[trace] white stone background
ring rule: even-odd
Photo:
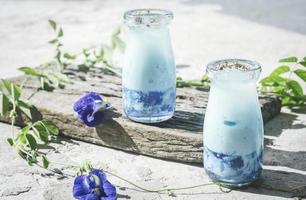
[[[223,58],[242,58],[255,60],[261,63],[263,68],[263,75],[266,75],[276,67],[279,58],[295,55],[301,57],[306,56],[306,1],[300,0],[207,0],[203,1],[197,0],[166,1],[160,0],[136,1],[128,0],[44,0],[0,0],[0,78],[6,78],[18,75],[16,68],[22,66],[34,66],[51,60],[54,48],[46,42],[53,37],[52,31],[48,25],[47,20],[51,18],[57,21],[64,29],[65,35],[63,40],[65,50],[76,53],[87,47],[107,41],[112,30],[122,23],[123,12],[130,9],[147,7],[154,8],[171,9],[174,13],[175,19],[171,25],[171,33],[177,64],[184,67],[178,67],[178,73],[185,78],[199,78],[204,72],[204,66],[210,61]],[[79,164],[86,159],[92,160],[97,164],[107,165],[112,170],[130,179],[146,186],[156,187],[169,185],[174,186],[182,186],[209,181],[201,166],[193,166],[126,153],[82,142],[71,140],[66,140],[63,145],[54,145],[54,149],[48,150],[51,155],[50,160]],[[28,167],[7,144],[5,140],[10,136],[10,126],[0,123],[0,199],[71,199],[72,178],[59,179],[52,173],[47,172],[36,167]],[[272,140],[270,147],[280,152],[279,154],[267,154],[265,158],[267,167],[271,169],[297,173],[302,176],[306,176],[306,111],[302,110],[298,113],[293,113],[287,109],[283,109],[282,113],[265,126],[266,137]],[[111,181],[119,187],[120,199],[187,199],[285,199],[290,198],[290,194],[262,189],[251,188],[246,190],[232,192],[228,194],[221,193],[216,186],[211,187],[185,191],[176,198],[160,195],[139,192],[116,178],[110,177]],[[68,173],[73,173],[72,169],[62,167]]]

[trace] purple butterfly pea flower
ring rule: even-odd
[[[94,170],[89,173],[89,175],[81,175],[75,178],[73,189],[73,197],[79,200],[116,200],[117,198],[117,194],[116,189],[107,179],[105,173],[104,173],[100,170]]]
[[[100,97],[100,96],[93,92],[89,92],[82,97],[76,102],[75,103],[73,108],[76,113],[77,111],[79,119],[86,125],[90,127],[94,127],[101,123],[103,121],[104,117],[104,111],[111,108],[111,104],[104,99]]]

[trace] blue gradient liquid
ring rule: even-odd
[[[123,106],[125,114],[132,120],[145,123],[154,123],[164,121],[172,117],[175,111],[176,89],[175,64],[168,29],[167,27],[133,27],[129,29],[129,39],[126,50],[123,71]]]
[[[262,171],[263,149],[263,125],[261,112],[257,93],[255,80],[234,81],[224,80],[212,80],[207,110],[205,114],[204,129],[204,165],[206,172],[213,181],[222,183],[233,186],[241,186],[249,184],[258,178]],[[243,73],[236,73],[231,74],[237,76],[243,76]]]

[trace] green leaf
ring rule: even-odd
[[[287,57],[289,58],[284,58],[279,60],[279,62],[297,62],[298,60],[298,58],[296,57]]]
[[[23,72],[27,75],[37,76],[38,77],[43,76],[41,71],[30,67],[22,67],[18,68],[18,70]]]
[[[11,83],[8,81],[4,79],[3,78],[2,82],[5,87],[13,99],[14,101],[19,99],[19,98],[21,94],[21,89],[18,85]]]
[[[112,47],[111,47],[107,45],[103,45],[101,48],[101,52],[103,49],[103,57],[105,61],[110,62],[112,61],[113,50]]]
[[[64,35],[63,30],[61,27],[58,33],[58,37],[62,37]]]
[[[21,92],[21,88],[19,86],[12,83],[10,84],[12,84],[11,88],[12,90],[12,94],[11,94],[14,99],[14,100],[18,100],[20,98]]]
[[[35,138],[30,134],[26,134],[26,138],[31,149],[33,150],[37,149],[37,142]]]
[[[260,85],[261,84],[265,86],[276,86],[283,85],[285,86],[287,81],[288,80],[284,78],[276,75],[275,76],[271,75],[269,76],[264,78],[260,81]]]
[[[42,158],[43,166],[46,170],[47,169],[49,165],[49,161],[46,156],[43,155]]]
[[[124,52],[125,48],[125,44],[119,37],[115,36],[113,36],[112,39],[112,48],[114,49],[118,48],[121,52]]]
[[[72,60],[76,59],[76,55],[68,53],[64,53],[64,58]]]
[[[7,142],[12,146],[14,145],[14,142],[12,138],[7,138]]]
[[[287,85],[290,90],[291,88],[291,92],[292,91],[294,95],[299,96],[303,96],[303,90],[299,83],[298,82],[294,80],[291,80],[287,82]]]
[[[49,80],[48,84],[52,85],[54,87],[58,87],[59,85],[59,81],[57,77],[56,77],[52,74],[48,74],[47,76],[48,82]]]
[[[114,36],[118,36],[121,32],[121,27],[117,27],[112,33],[112,38]]]
[[[17,137],[17,140],[21,141],[23,144],[26,144],[27,140],[26,137],[26,133],[27,135],[29,131],[31,127],[32,126],[27,126],[23,128],[20,133]]]
[[[82,50],[83,55],[87,58],[88,56],[89,58],[90,53],[88,52],[88,48],[87,50],[86,48]]]
[[[9,100],[7,96],[2,92],[0,92],[0,116],[2,116],[6,114],[9,110]]]
[[[58,38],[54,38],[56,39],[51,39],[53,40],[48,41],[48,43],[53,44],[54,44],[58,42]]]
[[[306,67],[306,60],[302,61],[298,63],[302,65],[302,66]]]
[[[2,79],[2,82],[6,89],[9,93],[10,95],[11,93],[12,90],[11,89],[11,83],[8,81],[4,79]]]
[[[43,124],[50,134],[58,136],[57,135],[59,134],[59,130],[57,126],[51,121],[49,120],[44,120],[46,119],[42,120],[42,122]]]
[[[294,70],[294,73],[299,77],[305,82],[306,82],[306,70],[299,69],[295,69],[297,70]]]
[[[207,74],[204,74],[201,79],[202,82],[210,82],[210,80]]]
[[[188,83],[192,86],[203,86],[203,83],[199,80],[189,80]]]
[[[56,31],[57,25],[55,21],[51,19],[48,20],[48,21],[53,30]]]
[[[49,141],[49,135],[47,130],[43,125],[41,122],[42,121],[37,121],[33,126],[34,133],[35,131],[38,136],[39,134],[39,137],[43,142],[48,143]]]
[[[17,107],[30,119],[32,119],[32,115],[31,110],[33,106],[30,104],[22,100],[18,100],[17,103]]]
[[[58,78],[61,82],[69,83],[73,83],[72,82],[67,75],[64,74],[59,72],[54,72],[53,75]]]
[[[280,66],[278,67],[274,70],[273,71],[271,74],[273,76],[282,74],[290,71],[290,67],[286,65],[282,65],[284,66]]]
[[[177,80],[176,82],[176,86],[179,88],[186,87],[191,87],[191,84],[183,80]]]

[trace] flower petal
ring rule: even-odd
[[[87,93],[76,102],[75,101],[74,108],[73,106],[74,111],[78,112],[78,111],[83,109],[85,107],[83,106],[91,105],[93,109],[93,107],[94,101],[97,100],[103,101],[101,97],[95,93],[94,92],[90,92],[88,93]]]
[[[90,181],[89,181],[87,176],[85,175],[81,175],[77,177],[76,178],[74,182],[73,191],[73,195],[75,198],[79,198],[90,193],[91,193],[92,189],[90,187]]]
[[[100,196],[100,200],[116,200],[117,196],[116,188],[107,180],[106,175],[103,171],[99,170],[94,170],[89,173],[92,175],[97,175],[95,176],[99,177],[100,183],[100,190],[101,194]]]
[[[105,103],[103,99],[100,96],[93,92],[90,92],[85,95],[81,98],[75,103],[73,108],[76,113],[77,111],[79,119],[86,125],[90,127],[94,127],[101,123],[104,119],[104,115],[103,111],[110,108],[110,103]]]
[[[107,181],[105,173],[103,171],[96,169],[92,170],[89,174],[92,174],[98,176],[100,180],[101,184],[102,184],[106,181]]]
[[[104,195],[101,195],[103,196],[99,199],[102,200],[116,200],[117,196],[117,194],[115,186],[112,185],[109,181],[105,181],[103,184]]]
[[[92,193],[88,194],[78,199],[81,200],[99,200],[99,198],[95,193]]]

